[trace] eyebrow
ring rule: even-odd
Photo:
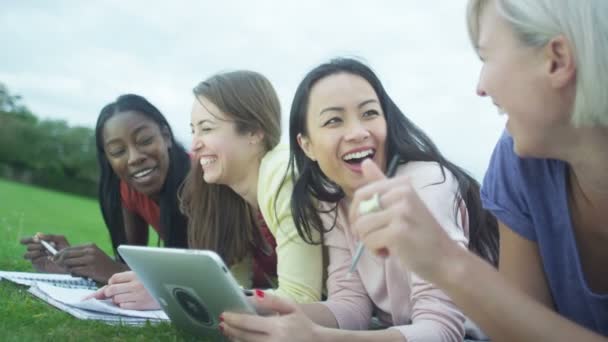
[[[345,110],[344,107],[327,107],[320,112],[319,115],[322,115],[327,112],[332,111],[339,111],[341,112]],[[360,103],[358,106],[359,109],[371,103],[378,103],[378,100],[374,99],[369,99]]]

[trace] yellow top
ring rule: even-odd
[[[257,193],[259,209],[270,231],[274,236],[276,243],[278,287],[270,292],[276,295],[294,300],[299,303],[306,303],[319,301],[321,297],[323,272],[322,246],[308,244],[301,239],[297,232],[291,212],[291,197],[293,189],[293,183],[290,172],[285,177],[289,159],[289,151],[287,146],[279,145],[264,156],[261,162],[259,170]],[[251,287],[251,258],[248,259],[232,266],[231,271],[242,286]]]

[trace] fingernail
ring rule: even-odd
[[[224,328],[222,324],[221,324],[219,325],[218,326],[218,327],[221,333],[224,334]]]
[[[219,321],[222,322],[224,321],[223,315],[222,313],[219,317]]]
[[[255,289],[255,295],[261,299],[262,298],[264,298],[265,294],[262,290],[258,289]]]

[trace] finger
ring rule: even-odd
[[[51,242],[56,242],[54,243],[66,241],[65,236],[61,235],[46,234],[42,233],[37,233],[37,237],[40,239]]]
[[[63,249],[56,254],[53,258],[55,262],[62,263],[69,259],[82,257],[88,253],[85,248],[85,247],[80,246],[76,246],[74,247],[70,247]]]
[[[263,291],[256,289],[255,291],[256,305],[256,309],[269,310],[276,312],[282,315],[291,313],[297,310],[297,306],[293,303],[283,298],[273,295],[264,293]]]
[[[95,278],[93,277],[95,270],[93,267],[87,265],[85,266],[65,267],[64,268],[73,276]]]
[[[109,297],[113,297],[122,294],[128,293],[132,293],[134,290],[130,283],[120,283],[118,284],[108,285],[105,291],[106,296]]]
[[[81,299],[82,301],[90,299],[96,299],[100,300],[107,299],[106,295],[105,294],[105,290],[107,286],[104,286],[94,292],[86,296]]]
[[[129,292],[127,293],[123,293],[112,296],[112,299],[113,303],[119,306],[122,304],[132,302],[130,303],[134,303],[137,301],[136,294],[132,293],[133,292]]]
[[[259,342],[267,342],[269,337],[267,333],[254,332],[246,330],[242,330],[225,323],[219,324],[219,328],[225,336],[229,337],[233,341]]]
[[[46,250],[43,246],[42,244],[38,243],[31,243],[26,245],[26,249],[29,251],[41,251]]]
[[[358,216],[352,224],[352,231],[360,240],[364,240],[367,235],[378,230],[385,228],[389,225],[393,218],[389,210],[384,209],[379,211],[369,213],[364,215]]]
[[[373,251],[371,252],[380,257],[387,257],[395,252],[390,250],[394,245],[395,240],[393,232],[391,227],[387,228],[389,229],[385,229],[374,231],[365,236],[365,238],[361,240],[364,244],[368,250]]]
[[[114,274],[108,281],[108,284],[116,284],[130,282],[138,279],[134,271],[126,271],[126,272],[122,272]]]
[[[80,257],[70,258],[62,260],[62,264],[64,267],[71,268],[87,266],[89,266],[89,267],[93,265],[92,259],[89,255],[85,255]]]
[[[364,182],[364,184],[369,185],[381,180],[386,179],[386,177],[380,168],[370,159],[365,159],[361,164]],[[351,222],[358,211],[361,200],[370,199],[373,193],[368,194],[369,190],[366,193],[365,191],[359,196],[355,196],[351,204],[351,209],[349,212],[349,218]]]
[[[20,239],[20,244],[24,244],[25,245],[35,243],[34,237],[32,236],[27,236],[29,237],[24,237]]]
[[[148,307],[139,302],[135,301],[131,301],[133,302],[122,302],[116,305],[121,308],[129,310],[142,310],[157,309],[157,307],[151,308]]]
[[[412,187],[408,177],[404,175],[395,178],[385,179],[368,184],[361,187],[355,191],[349,211],[349,218],[350,222],[353,222],[357,216],[361,215],[359,211],[359,207],[362,201],[371,199],[376,194],[378,194],[381,208],[383,207],[384,199],[384,193],[397,188],[408,187]]]
[[[385,179],[386,177],[383,171],[370,159],[365,159],[361,165],[362,170],[363,178],[367,183],[369,183],[380,180]]]
[[[274,323],[268,320],[273,318],[269,317],[264,317],[255,315],[224,312],[221,316],[220,320],[222,320],[225,324],[230,326],[235,329],[242,331],[252,332],[266,334],[267,334]]]
[[[48,255],[48,254],[42,251],[33,251],[29,252],[29,251],[23,255],[24,259],[32,260],[32,262],[35,260],[42,258],[46,258]]]
[[[399,210],[408,205],[406,201],[408,185],[398,184],[392,181],[387,190],[382,193],[378,198],[380,209],[376,211],[366,213],[362,215],[357,215],[351,223],[353,232],[360,238],[371,231],[385,227],[393,220],[400,220],[403,213]]]

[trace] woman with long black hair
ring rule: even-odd
[[[177,192],[189,169],[190,164],[189,157],[183,146],[176,141],[167,120],[159,110],[142,96],[127,93],[101,109],[96,125],[95,136],[100,173],[98,198],[102,214],[110,235],[115,256],[109,256],[93,243],[71,246],[63,235],[39,234],[21,240],[28,248],[25,258],[30,259],[37,270],[49,272],[68,272],[75,275],[88,277],[100,282],[106,282],[114,274],[128,269],[115,252],[120,244],[148,245],[149,224],[168,247],[187,247],[187,222],[185,216],[180,212],[177,197]],[[51,259],[39,240],[43,240],[53,244],[59,252]]]

